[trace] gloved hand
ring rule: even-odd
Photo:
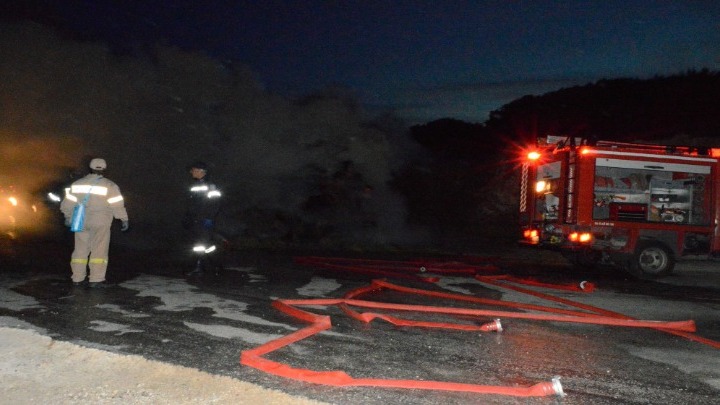
[[[126,221],[122,221],[121,230],[123,232],[124,232],[128,231],[129,227],[129,220],[124,220]]]
[[[204,219],[202,222],[203,227],[206,229],[210,229],[213,227],[214,223],[212,219]]]

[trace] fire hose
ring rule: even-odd
[[[500,287],[509,289],[547,300],[560,303],[594,312],[609,317],[621,319],[634,319],[626,315],[619,313],[565,299],[536,291],[520,287],[505,283],[498,282],[496,278],[484,276],[476,276],[476,279],[482,282]],[[683,337],[690,340],[710,346],[720,350],[720,342],[705,338],[689,332],[695,331],[686,331],[675,329],[667,329],[661,326],[654,327],[654,328],[667,333]]]
[[[352,318],[365,323],[378,319],[402,327],[444,328],[464,331],[501,332],[502,327],[499,317],[616,326],[651,328],[681,336],[719,348],[720,343],[691,334],[696,330],[694,321],[652,321],[635,319],[621,314],[516,286],[509,283],[523,284],[538,287],[584,292],[592,292],[595,286],[586,282],[575,285],[556,285],[504,275],[480,275],[481,272],[490,273],[499,270],[493,265],[468,265],[461,263],[441,263],[425,260],[398,262],[379,260],[309,257],[295,258],[296,263],[332,270],[391,277],[431,283],[438,281],[438,277],[427,277],[414,275],[429,271],[436,274],[473,275],[481,282],[513,290],[573,307],[582,311],[503,301],[400,286],[381,280],[373,280],[371,285],[358,288],[346,294],[343,299],[275,300],[272,307],[312,325],[291,334],[269,342],[254,349],[243,351],[240,360],[242,364],[279,376],[312,383],[336,386],[361,386],[456,391],[517,396],[531,396],[564,395],[559,377],[527,387],[481,385],[434,381],[403,380],[372,378],[354,378],[342,371],[318,371],[294,368],[288,365],[262,358],[266,354],[331,328],[331,317],[300,310],[297,306],[338,306],[344,313]],[[362,295],[383,289],[442,299],[447,299],[486,305],[495,305],[523,310],[546,312],[541,314],[533,313],[386,303],[356,299]],[[357,308],[387,311],[430,313],[463,317],[494,317],[493,321],[479,325],[444,322],[416,321],[378,312],[358,312]]]
[[[384,379],[370,378],[356,379],[341,371],[317,371],[294,368],[284,364],[266,359],[261,356],[331,328],[330,317],[311,313],[297,308],[297,306],[314,305],[339,305],[346,313],[353,312],[350,307],[358,307],[391,310],[444,314],[478,316],[497,315],[520,318],[639,327],[656,327],[660,325],[667,329],[694,330],[693,321],[671,322],[629,320],[599,317],[590,319],[580,316],[529,314],[511,312],[382,303],[351,299],[313,299],[309,300],[277,300],[272,303],[274,307],[311,325],[287,336],[274,340],[254,349],[243,351],[240,359],[242,364],[282,377],[313,383],[337,386],[360,386],[457,391],[518,396],[533,396],[564,395],[558,378],[548,382],[541,382],[529,387],[510,387],[454,383],[450,382]],[[380,319],[402,326],[445,328],[466,330],[497,331],[503,330],[499,320],[477,326],[406,320],[384,314],[370,313],[355,313],[350,316],[364,322]],[[349,295],[359,295],[388,285],[376,282],[376,285],[359,289]]]
[[[534,396],[565,395],[558,377],[554,377],[550,382],[540,382],[528,387],[483,385],[436,381],[368,378],[354,378],[342,371],[318,371],[294,368],[285,364],[267,359],[261,356],[331,328],[331,321],[329,316],[313,314],[295,307],[301,305],[338,305],[347,301],[342,299],[314,299],[309,300],[277,300],[272,303],[274,307],[289,315],[312,324],[291,334],[269,342],[254,349],[243,351],[239,363],[277,376],[306,382],[332,386],[368,386],[377,387],[451,391],[526,397]]]

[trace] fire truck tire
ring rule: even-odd
[[[657,278],[666,276],[670,274],[674,268],[675,262],[673,254],[666,246],[659,242],[653,241],[641,241],[636,248],[631,264],[631,272],[639,277],[648,278]]]

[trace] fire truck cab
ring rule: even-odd
[[[602,263],[619,266],[639,277],[661,277],[671,273],[677,258],[686,255],[720,255],[720,237],[717,226],[720,215],[720,149],[681,147],[597,141],[592,143],[582,139],[550,136],[538,139],[536,146],[528,150],[522,164],[519,209],[522,244],[558,250],[575,265],[588,266]]]

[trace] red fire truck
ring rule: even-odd
[[[538,140],[538,144],[527,152],[522,164],[519,209],[522,238],[521,243],[558,250],[574,264],[584,266],[606,264],[619,266],[639,277],[661,277],[671,273],[677,258],[686,255],[720,255],[720,238],[717,227],[720,216],[720,149],[666,146],[598,141],[590,142],[581,139],[549,136]]]

